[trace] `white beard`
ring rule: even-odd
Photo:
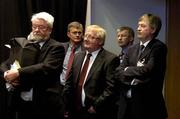
[[[32,32],[28,35],[27,39],[29,40],[36,41],[38,42],[43,40],[45,38],[43,37],[42,36],[33,34],[33,32]]]

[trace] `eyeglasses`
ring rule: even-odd
[[[39,25],[32,25],[32,29],[35,30],[37,29],[42,30],[47,30],[48,27],[47,26]]]
[[[95,40],[99,40],[101,38],[93,36],[89,34],[85,34],[84,38],[87,38]]]

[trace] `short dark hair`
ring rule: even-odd
[[[125,26],[123,26],[119,28],[118,27],[117,32],[119,32],[125,30],[127,30],[128,31],[130,36],[134,38],[134,31],[131,27]]]

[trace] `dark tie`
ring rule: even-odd
[[[75,46],[72,46],[71,48],[71,52],[68,62],[67,69],[65,77],[65,81],[67,79],[71,68],[74,57],[75,53]]]
[[[78,107],[81,107],[82,103],[81,96],[82,98],[82,88],[85,78],[89,64],[90,58],[92,55],[93,54],[88,53],[87,56],[86,60],[80,74],[80,78],[77,89],[77,94],[78,92],[77,97],[78,95],[77,99],[78,103],[77,101]]]
[[[124,58],[124,52],[122,50],[121,53],[119,55],[120,62],[121,64]]]
[[[139,54],[138,54],[138,59],[141,57],[142,54],[145,47],[144,45],[140,45]],[[130,87],[130,89],[127,91],[126,96],[127,96],[127,98],[131,98],[132,97],[132,88]],[[132,85],[132,84],[129,84]],[[139,62],[139,61],[138,61]],[[132,83],[132,82],[131,83]]]
[[[41,43],[36,40],[28,40],[29,42],[27,43],[32,45],[33,44],[36,48],[40,49],[40,44],[38,43]]]
[[[144,45],[140,45],[139,54],[139,58],[140,58],[144,50],[145,46]]]
[[[143,45],[141,45],[140,48],[141,52],[144,50],[145,46]]]

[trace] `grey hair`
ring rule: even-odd
[[[33,15],[32,14],[31,22],[35,20],[36,19],[41,19],[45,20],[48,24],[50,28],[53,28],[54,18],[52,15],[46,12],[40,12],[38,13],[37,13]]]
[[[87,25],[86,31],[91,30],[95,31],[99,39],[100,41],[101,39],[102,45],[104,45],[106,37],[106,30],[100,26],[98,25],[89,25],[88,27]]]

